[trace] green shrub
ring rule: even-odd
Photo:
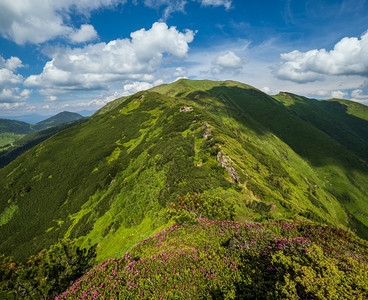
[[[68,287],[74,281],[85,273],[94,265],[96,253],[94,246],[89,249],[82,249],[77,246],[70,240],[63,240],[58,243],[53,245],[47,250],[43,250],[36,255],[32,256],[24,263],[14,263],[11,258],[0,256],[0,286],[1,290],[0,295],[5,298],[34,299],[40,299],[54,296],[60,293]]]

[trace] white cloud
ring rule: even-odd
[[[22,83],[24,79],[21,75],[14,72],[18,68],[23,67],[21,60],[17,57],[12,57],[8,59],[4,59],[4,58],[0,56],[0,102],[11,102],[19,100],[25,100],[30,96],[31,91],[26,89],[22,90],[16,86]]]
[[[368,31],[359,38],[353,37],[345,37],[338,42],[331,51],[326,51],[325,49],[313,50],[302,52],[295,50],[291,52],[281,54],[282,63],[273,70],[275,76],[281,79],[302,83],[315,81],[323,79],[325,75],[356,75],[368,77]]]
[[[24,106],[27,104],[24,102],[17,102],[13,103],[0,103],[0,109],[4,109],[9,110],[16,109],[20,107]]]
[[[153,87],[153,84],[152,84],[145,82],[131,82],[133,83],[125,84],[123,89],[124,89],[123,95],[126,96],[133,94],[134,94],[140,91],[149,89]]]
[[[230,0],[197,0],[204,6],[224,6],[226,10],[227,9],[230,9],[232,4],[232,1]]]
[[[214,62],[214,64],[219,66],[223,68],[236,69],[241,68],[242,66],[242,61],[234,52],[230,51],[229,50],[226,54],[217,56]]]
[[[6,60],[4,60],[1,56],[0,59],[0,66],[4,65],[5,68],[11,71],[14,71],[19,68],[24,67],[21,61],[18,57],[13,57],[13,56]]]
[[[226,10],[230,9],[232,4],[232,0],[144,0],[144,4],[148,7],[158,9],[163,6],[165,7],[163,11],[163,15],[162,19],[167,20],[173,13],[178,12],[185,12],[185,6],[188,2],[188,1],[201,3],[200,4],[203,6],[209,6],[218,7],[223,6]]]
[[[58,100],[58,97],[57,97],[53,95],[49,95],[46,97],[46,101],[51,101],[52,102]]]
[[[163,15],[162,20],[167,20],[173,13],[178,11],[183,12],[185,11],[185,6],[187,2],[188,1],[182,0],[145,0],[144,2],[147,7],[159,9],[161,6],[165,6],[165,8],[163,12]]]
[[[1,68],[0,71],[0,89],[3,88],[4,88],[10,85],[15,85],[20,83],[23,81],[23,77],[21,75],[13,73],[13,72],[7,69],[3,68]]]
[[[114,40],[108,43],[103,43],[91,44],[81,48],[62,48],[56,49],[51,58],[46,64],[41,75],[31,75],[25,80],[24,85],[31,87],[42,87],[41,93],[48,94],[60,93],[72,90],[85,90],[108,89],[110,84],[127,80],[151,82],[155,80],[154,72],[158,70],[164,57],[170,55],[181,58],[185,57],[189,49],[189,43],[193,41],[194,36],[194,32],[186,29],[183,33],[178,31],[175,27],[169,27],[164,23],[154,23],[151,29],[147,30],[143,29],[131,33],[130,38]]]
[[[69,37],[72,42],[77,43],[81,43],[93,40],[97,38],[99,36],[98,35],[96,31],[92,25],[87,24],[83,24],[80,29],[72,33]]]
[[[333,98],[342,99],[346,97],[347,95],[347,93],[343,91],[337,90],[335,91],[331,91],[331,97]]]
[[[187,76],[187,72],[188,73],[186,69],[182,67],[177,67],[175,70],[174,76],[177,77],[183,77]]]
[[[368,80],[364,82],[358,89],[354,89],[351,93],[352,100],[357,101],[361,101],[365,102],[368,101]]]
[[[5,88],[0,90],[0,102],[9,102],[22,100],[21,101],[28,99],[31,93],[31,90],[26,89],[22,90],[16,87],[14,88]]]
[[[239,73],[242,68],[243,63],[241,58],[236,55],[233,51],[227,51],[225,54],[217,55],[212,63],[211,73],[216,76],[221,74],[224,73]]]
[[[0,3],[0,34],[4,37],[14,41],[18,44],[32,43],[37,44],[59,37],[65,37],[75,33],[74,28],[67,24],[71,13],[78,13],[87,16],[93,10],[103,7],[109,7],[121,3],[125,3],[127,0],[60,0],[56,1],[50,0],[2,0]]]

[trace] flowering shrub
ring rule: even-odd
[[[206,192],[202,194],[195,193],[186,195],[179,198],[178,204],[171,203],[170,213],[175,221],[179,224],[193,224],[198,223],[198,218],[207,218],[213,220],[233,220],[235,216],[235,210],[233,204],[228,203],[220,197],[208,194],[210,193]]]
[[[150,299],[239,298],[266,298],[304,299],[319,298],[323,299],[364,298],[368,297],[368,244],[345,231],[326,226],[322,226],[305,223],[291,223],[282,221],[264,224],[256,223],[238,223],[230,221],[211,221],[200,217],[197,224],[175,225],[141,242],[122,258],[108,260],[91,270],[55,299],[122,299],[131,298]],[[333,252],[335,245],[339,245],[337,251]]]

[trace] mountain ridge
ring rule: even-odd
[[[0,251],[20,259],[47,247],[59,238],[71,238],[84,248],[90,243],[99,245],[96,249],[98,260],[122,255],[135,244],[171,223],[168,210],[186,194],[200,193],[209,197],[220,197],[226,203],[234,205],[237,218],[259,221],[286,218],[298,220],[306,219],[352,229],[363,237],[367,237],[367,191],[363,184],[368,175],[366,162],[326,133],[287,108],[281,101],[247,85],[230,81],[223,82],[180,80],[172,84],[159,86],[119,100],[82,123],[61,132],[28,151],[0,171],[0,180],[5,189],[0,192],[0,208],[1,214]]]

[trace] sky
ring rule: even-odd
[[[85,112],[95,111],[110,101],[160,84],[173,82],[179,78],[225,80],[236,80],[253,86],[271,95],[284,91],[318,99],[339,98],[349,99],[368,105],[368,0],[329,1],[325,0],[170,0],[0,0],[0,116],[14,116],[35,113],[43,115],[52,115],[62,111]]]

